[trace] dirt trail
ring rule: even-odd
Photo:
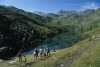
[[[92,41],[90,45],[86,47],[78,53],[73,56],[70,58],[62,62],[58,67],[71,67],[72,63],[73,65],[74,63],[75,62],[86,52],[94,46],[95,46],[95,43],[93,42]]]

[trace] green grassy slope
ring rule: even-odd
[[[24,62],[19,62],[18,63],[18,58],[15,59],[16,62],[17,60],[17,62],[12,65],[13,64],[9,64],[9,61],[5,61],[1,63],[1,66],[7,67],[5,66],[12,67],[16,67],[20,66],[24,67],[28,65],[31,67],[58,67],[60,64],[62,62],[66,60],[67,60],[75,55],[88,46],[92,44],[90,43],[93,42],[95,41],[93,40],[90,41],[92,42],[89,42],[89,38],[88,38],[84,40],[79,42],[71,47],[60,50],[55,52],[51,52],[51,56],[42,58],[42,61],[40,57],[39,55],[39,57],[40,59],[34,60],[33,55],[28,55],[27,58],[27,62],[26,63]],[[95,42],[96,45],[86,52],[84,54],[80,59],[79,57],[79,60],[74,63],[76,64],[72,66],[75,67],[90,67],[88,66],[95,67],[99,67],[100,62],[99,59],[100,59],[99,55],[100,55],[99,53],[100,49],[99,51],[100,46],[99,43],[100,45],[100,40],[96,40],[96,44]],[[96,36],[100,34],[100,32],[97,30],[100,30],[100,27],[98,27],[98,28],[91,31],[85,33],[84,35],[88,35],[86,34],[91,35],[92,35]]]
[[[27,50],[27,49],[32,47],[36,47],[39,45],[35,45],[38,43],[46,39],[47,38],[52,37],[57,34],[58,34],[58,30],[55,30],[55,27],[54,29],[45,25],[41,24],[30,18],[24,15],[20,14],[17,13],[9,10],[5,8],[0,6],[0,35],[1,35],[0,37],[2,37],[0,40],[0,48],[5,47],[5,49],[1,50],[0,51],[1,55],[0,53],[0,58],[10,57],[13,53],[14,53],[15,54],[18,50],[19,52],[19,49],[23,47],[23,49]],[[7,54],[12,51],[13,52],[12,54]],[[11,51],[9,50],[11,47]],[[7,55],[9,56],[6,56]]]
[[[81,58],[77,59],[79,60],[75,62],[72,66],[73,67],[100,67],[100,31],[99,33],[100,28],[99,26],[99,28],[94,30],[94,31],[89,32],[86,34],[88,34],[92,33],[90,34],[96,37],[94,38],[96,39],[92,40],[92,42],[95,46],[90,49],[90,50],[85,53],[84,54]]]
[[[8,66],[9,65],[9,67],[16,67],[23,66],[23,67],[29,63],[32,64],[29,66],[34,67],[55,67],[59,65],[59,61],[60,62],[64,60],[69,58],[84,48],[89,45],[88,39],[85,40],[78,43],[72,47],[66,49],[60,50],[56,52],[52,52],[50,57],[46,58],[45,56],[44,60],[36,60],[38,61],[34,60],[33,55],[31,55],[27,56],[27,60],[29,60],[25,63],[26,62],[18,62],[18,59],[17,57],[15,60],[16,62],[17,60],[16,64],[15,62],[14,65],[9,64],[9,62],[10,61],[3,61],[0,65],[4,67]],[[31,62],[35,62],[36,63],[31,63]],[[6,64],[6,65],[5,66],[5,64]]]
[[[18,11],[14,12],[16,11],[12,11],[1,6],[0,7],[0,14],[1,14],[10,18],[12,19],[10,20],[19,19],[26,22],[29,27],[31,27],[31,28],[36,30],[45,35],[52,33],[55,33],[56,32],[57,34],[58,30],[54,27],[50,27],[43,24],[34,20],[30,18],[25,15],[18,13],[16,12]],[[40,19],[42,18],[38,18]],[[35,15],[34,14],[34,16],[35,16]],[[42,21],[43,20],[41,20],[41,21]]]
[[[100,37],[98,41],[97,39],[97,42],[94,42],[95,46],[85,53],[82,57],[78,59],[79,60],[75,62],[72,66],[73,67],[100,67]]]

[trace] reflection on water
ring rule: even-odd
[[[28,52],[23,53],[24,55],[28,54],[32,54],[34,50],[35,49],[39,49],[40,48],[44,49],[49,48],[51,50],[57,50],[62,49],[68,47],[72,45],[80,40],[82,40],[82,39],[81,35],[69,36],[71,35],[67,36],[66,32],[65,34],[62,34],[54,37],[46,40],[38,44],[42,46],[37,46],[39,47],[35,48],[32,50]]]

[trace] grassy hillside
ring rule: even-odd
[[[99,61],[100,57],[100,48],[99,50],[100,46],[100,31],[99,33],[100,28],[99,26],[99,28],[94,30],[94,31],[89,32],[86,34],[88,34],[92,33],[90,34],[96,37],[94,38],[96,39],[92,40],[92,44],[96,45],[90,49],[90,50],[83,54],[84,55],[80,57],[82,58],[80,58],[71,66],[74,67],[99,67],[100,65],[100,59]]]
[[[85,53],[82,57],[78,59],[79,60],[75,62],[72,66],[73,67],[100,67],[100,59],[99,61],[100,57],[100,37],[98,41],[97,39],[97,42],[92,43],[96,45],[95,46]]]
[[[24,15],[38,22],[39,23],[44,24],[49,22],[53,19],[49,17],[44,17],[31,12],[27,12],[21,9],[11,6],[4,6],[4,5],[2,6],[9,10],[14,12],[17,13]]]
[[[99,23],[100,19],[99,21],[100,15],[99,16],[100,11],[100,8],[96,9],[97,10],[92,9],[88,9],[84,11],[80,12],[74,11],[68,11],[60,10],[57,14],[49,13],[45,14],[47,13],[43,13],[43,15],[39,15],[37,12],[37,14],[29,12],[27,12],[21,9],[15,8],[17,7],[9,6],[2,6],[4,7],[8,10],[18,14],[20,14],[32,19],[33,20],[37,21],[39,24],[43,24],[43,26],[45,25],[50,28],[51,28],[56,31],[59,32],[67,32],[71,31],[69,32],[74,31],[71,29],[74,27],[72,26],[77,27],[79,28],[74,28],[76,31],[74,32],[80,32],[79,31],[83,32],[94,29],[96,27],[97,27],[100,22]],[[1,12],[6,12],[4,11],[3,11]],[[71,28],[69,27],[73,27]],[[81,33],[77,33],[79,34]]]
[[[0,43],[0,48],[6,47],[2,50],[0,50],[0,58],[11,57],[11,56],[16,54],[17,50],[18,52],[20,48],[24,48],[22,49],[27,50],[29,48],[35,47],[39,45],[35,45],[38,43],[46,39],[47,38],[52,37],[57,34],[58,34],[58,30],[54,30],[55,28],[53,29],[45,25],[41,24],[40,24],[34,20],[24,15],[20,14],[17,13],[9,10],[1,6],[0,7],[0,38],[1,36]],[[12,52],[12,54],[9,54],[9,52]]]
[[[99,66],[100,62],[99,59],[100,59],[99,55],[100,55],[99,53],[100,49],[99,51],[100,45],[99,46],[100,42],[100,38],[95,39],[97,40],[94,39],[90,41],[89,42],[89,38],[88,38],[84,40],[79,42],[71,47],[56,51],[57,52],[52,52],[51,50],[51,56],[42,58],[39,57],[36,61],[36,58],[34,61],[33,55],[28,55],[27,58],[27,62],[18,62],[18,57],[17,59],[16,57],[14,60],[15,61],[17,61],[17,62],[15,62],[13,65],[8,63],[11,61],[3,61],[0,65],[4,67],[8,66],[9,67],[20,67],[18,66],[27,67],[27,66],[34,67],[58,67],[62,64],[67,62],[65,61],[70,61],[68,60],[76,55],[78,56],[78,52],[79,54],[81,50],[82,51],[92,45],[90,44],[93,43],[94,45],[94,47],[92,47],[85,52],[83,52],[82,56],[79,57],[78,60],[74,60],[72,64],[71,65],[71,66],[76,67],[90,67],[88,66],[95,67],[99,67],[100,65]],[[95,36],[100,35],[100,32],[97,30],[100,30],[100,27],[97,28],[91,31],[85,33],[84,35],[91,35],[97,37]]]
[[[36,67],[40,67],[38,66],[45,67],[59,67],[61,63],[64,64],[61,62],[65,61],[66,63],[66,60],[70,60],[68,59],[77,54],[82,50],[88,46],[92,44],[91,43],[95,44],[95,46],[93,47],[85,53],[84,54],[80,59],[79,57],[78,61],[76,60],[75,64],[72,66],[75,67],[90,67],[88,66],[95,67],[99,67],[100,65],[99,66],[100,63],[99,58],[100,60],[99,54],[100,56],[99,51],[99,47],[100,49],[99,43],[100,45],[100,39],[98,38],[97,38],[96,42],[94,38],[93,40],[89,42],[89,39],[84,40],[80,42],[69,48],[67,48],[57,52],[55,55],[49,58],[44,61],[34,64],[33,63],[33,67],[35,66]],[[96,29],[85,33],[86,36],[86,33],[89,35],[97,36],[100,35],[100,31],[99,33],[100,27],[99,27]]]
[[[36,63],[32,63],[31,66],[32,67],[41,67],[39,66],[44,67],[55,67],[59,65],[59,63],[65,59],[68,59],[69,58],[81,50],[87,46],[89,45],[85,45],[88,43],[88,39],[83,41],[82,41],[72,47],[65,49],[55,52],[54,51],[51,55],[51,57],[43,59],[45,60],[40,60],[34,61],[33,55],[31,55],[27,56],[27,60],[29,60],[25,63],[26,62],[21,62],[21,63],[17,61],[19,60],[17,59],[14,60],[18,62],[14,64],[15,65],[11,65],[8,67],[15,67],[13,66],[18,67],[21,65],[24,67],[24,65],[26,65],[28,63],[34,62]],[[4,60],[4,63],[0,63],[2,64],[0,65],[5,67],[9,65],[9,64],[8,60],[6,63]],[[7,63],[6,64],[6,65],[3,64]],[[85,43],[84,44],[84,42],[85,42]]]
[[[45,14],[47,13],[43,13],[43,15],[39,15],[38,12],[36,15],[35,13],[27,12],[25,11],[12,6],[2,6],[8,9],[9,10],[13,11],[13,12],[21,14],[26,16],[38,22],[38,23],[46,25],[50,27],[57,27],[57,31],[59,29],[63,30],[62,26],[63,27],[65,28],[63,29],[67,29],[68,28],[67,25],[81,26],[81,28],[83,28],[85,30],[90,29],[91,26],[91,29],[95,28],[95,26],[98,26],[100,20],[99,19],[100,15],[99,17],[100,9],[100,8],[96,9],[97,10],[92,9],[88,9],[84,11],[80,12],[74,11],[68,11],[60,10],[57,14],[49,13]],[[85,25],[85,29],[84,27]]]

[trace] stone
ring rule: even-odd
[[[59,65],[62,67],[64,67],[64,64]]]

